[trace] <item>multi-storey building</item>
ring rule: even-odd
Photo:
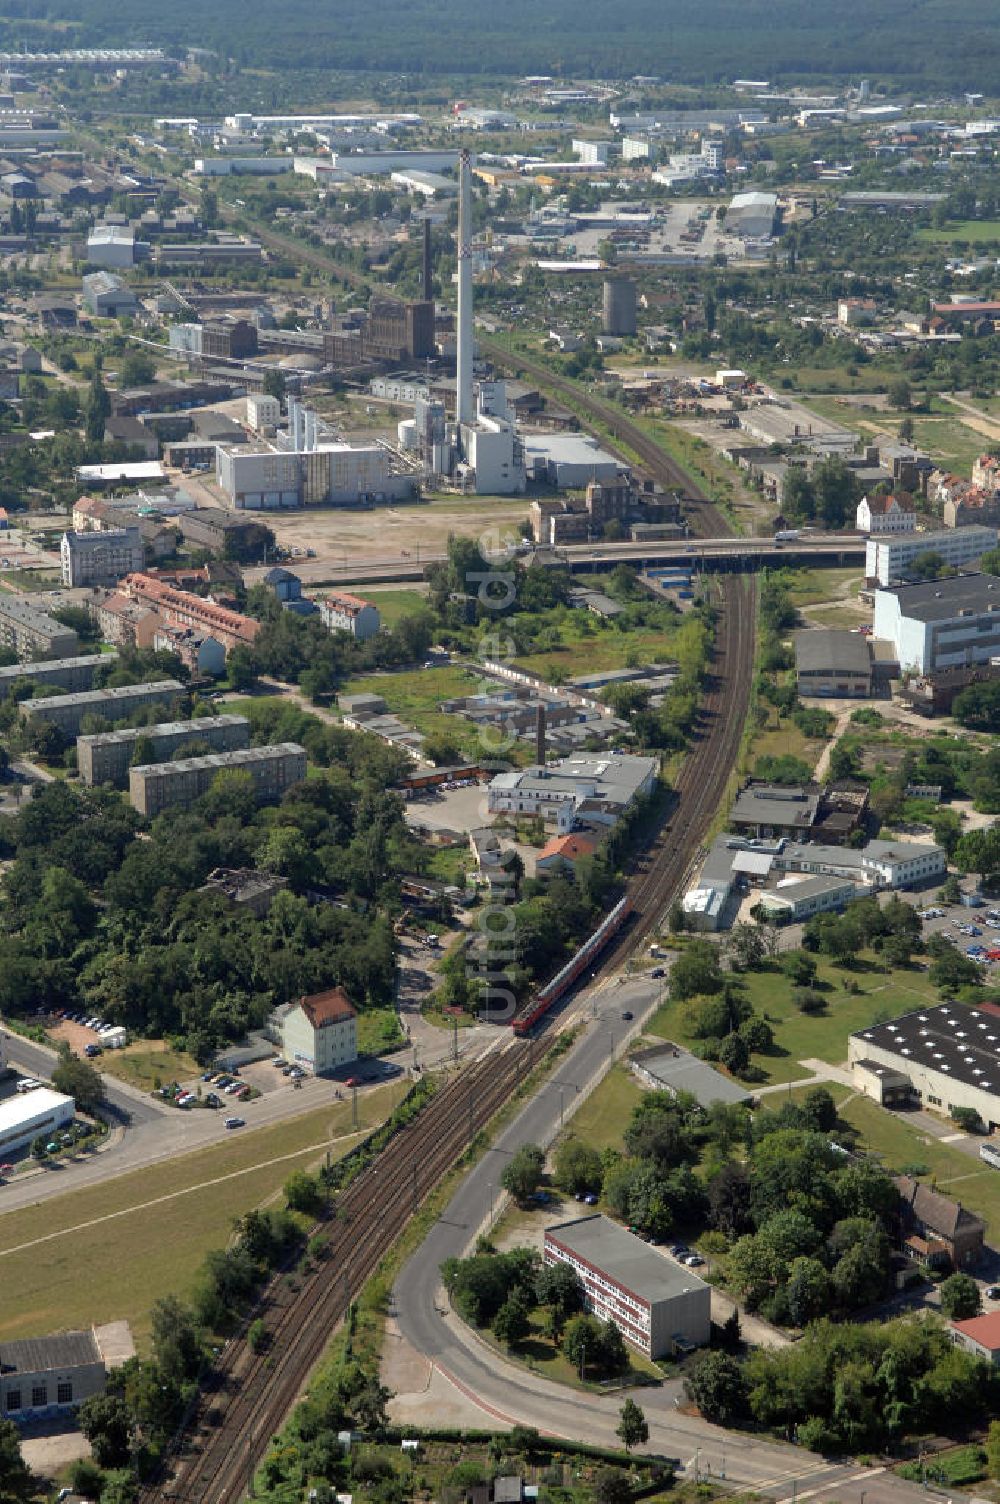
[[[338,592],[328,596],[319,604],[319,614],[327,629],[347,632],[358,641],[364,641],[377,634],[380,628],[380,616],[376,607],[365,600],[347,593]]]
[[[69,587],[113,586],[127,574],[142,569],[145,561],[144,545],[138,526],[98,531],[67,532],[62,535],[60,552],[63,585]]]
[[[79,735],[85,717],[93,715],[111,724],[126,719],[137,711],[148,706],[164,707],[181,705],[187,695],[183,685],[173,678],[148,683],[96,690],[23,702],[20,708],[22,718],[55,726],[69,738]]]
[[[710,1287],[689,1269],[650,1246],[603,1215],[597,1214],[545,1228],[543,1256],[546,1265],[569,1264],[582,1280],[587,1309],[603,1321],[611,1321],[630,1344],[654,1359],[706,1344],[710,1336]]]
[[[260,622],[187,591],[178,589],[153,575],[134,573],[122,579],[119,594],[137,605],[156,612],[165,623],[174,626],[189,627],[206,633],[222,644],[227,655],[237,646],[251,646],[260,630]]]
[[[218,483],[235,510],[272,510],[309,505],[322,505],[403,499],[413,494],[413,477],[391,471],[388,450],[378,445],[356,446],[339,443],[322,443],[309,450],[281,450],[251,451],[219,445],[216,452],[216,474]]]
[[[80,777],[88,785],[107,783],[120,787],[127,787],[129,768],[139,743],[148,748],[151,756],[158,760],[169,760],[179,748],[195,743],[203,743],[214,752],[232,751],[248,747],[250,743],[250,726],[246,718],[233,714],[192,720],[158,723],[153,725],[82,736],[77,739],[77,758]]]
[[[969,563],[997,545],[998,529],[981,526],[966,526],[961,528],[922,533],[914,532],[891,536],[870,538],[866,546],[866,577],[885,587],[905,579],[915,561],[923,555],[932,554],[939,556],[945,565],[959,567]]]
[[[1000,653],[1000,576],[975,574],[875,591],[874,638],[891,642],[901,671],[926,675],[988,663]]]
[[[52,616],[11,596],[0,595],[0,645],[11,648],[21,657],[31,660],[42,658],[66,658],[76,654],[79,647],[79,639],[75,631],[59,622]]]
[[[342,988],[336,987],[324,992],[303,997],[279,1010],[275,1022],[280,1031],[282,1052],[287,1059],[307,1066],[318,1075],[334,1070],[357,1059],[357,1014]]]
[[[170,762],[135,766],[129,769],[129,798],[134,808],[142,815],[151,818],[164,810],[187,807],[208,791],[218,773],[226,771],[240,771],[249,774],[258,803],[278,801],[289,787],[305,779],[306,755],[302,747],[294,743],[283,744],[261,746]]]
[[[912,533],[916,527],[916,510],[911,500],[906,496],[877,494],[870,497],[865,495],[857,506],[856,525],[859,530],[873,536],[900,533]]]
[[[28,679],[36,684],[54,687],[68,693],[73,693],[92,689],[95,671],[99,666],[107,667],[117,662],[117,654],[111,653],[35,662],[27,662],[7,667],[0,668],[0,698],[4,697],[18,680]]]

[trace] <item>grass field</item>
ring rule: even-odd
[[[101,1071],[145,1091],[153,1091],[159,1084],[189,1080],[199,1073],[200,1068],[192,1056],[183,1051],[178,1051],[163,1043],[145,1041],[118,1051],[106,1050],[101,1059]]]
[[[863,573],[856,568],[829,568],[795,569],[783,571],[792,603],[797,609],[839,599],[844,593],[853,594],[864,582]]]
[[[358,583],[351,586],[352,591],[370,600],[379,610],[383,623],[391,627],[395,626],[401,617],[413,614],[426,606],[426,596],[423,591],[416,589],[385,589],[381,587]]]
[[[342,694],[370,693],[381,695],[390,711],[398,715],[403,722],[427,735],[440,731],[456,738],[469,753],[480,749],[477,730],[459,717],[444,714],[437,708],[443,700],[479,692],[483,687],[483,681],[466,669],[450,667],[363,676],[351,680],[343,687]]]
[[[632,1111],[644,1094],[644,1089],[624,1064],[616,1064],[567,1122],[566,1134],[580,1139],[598,1150],[622,1149],[622,1136]]]
[[[769,713],[769,723],[754,735],[747,760],[752,771],[756,759],[767,756],[780,756],[789,755],[800,759],[813,768],[825,744],[823,740],[806,737],[793,721],[778,714],[776,708],[765,706]]]
[[[567,678],[586,672],[626,667],[630,658],[637,658],[644,663],[670,661],[674,636],[673,630],[641,627],[624,632],[595,618],[591,613],[568,610],[557,624],[562,644],[557,649],[518,657],[516,666],[549,679],[553,676]]]
[[[841,969],[818,957],[818,985],[828,1000],[824,1014],[803,1014],[792,1000],[792,985],[779,969],[747,973],[740,978],[753,1011],[771,1023],[775,1038],[774,1048],[767,1054],[753,1054],[752,1061],[771,1084],[800,1079],[804,1074],[799,1061],[814,1057],[836,1065],[846,1060],[848,1035],[883,1017],[889,1017],[937,997],[923,972],[915,968],[886,974],[863,956],[852,971]],[[658,1010],[646,1027],[651,1034],[689,1045],[695,1042],[689,1019],[690,1004],[670,1001]],[[856,995],[845,990],[844,982],[856,982],[860,990]]]
[[[397,1043],[401,1043],[404,1037],[396,1011],[392,1008],[376,1008],[358,1014],[358,1049],[360,1054],[375,1054]]]
[[[924,241],[950,243],[965,241],[971,244],[982,245],[1000,242],[1000,221],[992,220],[965,220],[939,227],[927,227],[916,231],[916,239]]]
[[[190,1293],[206,1252],[226,1245],[236,1217],[272,1199],[293,1170],[317,1164],[328,1150],[337,1159],[352,1146],[350,1104],[344,1103],[304,1114],[276,1125],[229,1135],[219,1124],[219,1142],[215,1145],[0,1217],[0,1340],[128,1318],[140,1348],[148,1337],[150,1307],[160,1295]],[[359,1097],[361,1127],[368,1130],[382,1121],[405,1092],[405,1083],[397,1083]],[[62,1171],[70,1184],[72,1171]]]

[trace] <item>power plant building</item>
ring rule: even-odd
[[[236,510],[274,510],[314,505],[332,505],[407,499],[414,492],[413,476],[392,472],[389,453],[382,445],[354,446],[343,443],[321,443],[311,449],[250,451],[219,446],[217,450],[217,481]]]
[[[129,798],[133,807],[144,817],[151,818],[165,810],[189,807],[208,791],[219,773],[229,771],[246,772],[252,780],[255,798],[258,803],[277,802],[292,785],[304,780],[306,773],[306,753],[300,745],[293,743],[253,747],[171,762],[134,766],[129,771]]]
[[[192,720],[169,722],[78,737],[76,745],[78,766],[81,779],[87,786],[108,783],[123,788],[128,786],[130,765],[140,742],[149,747],[151,756],[159,761],[168,761],[182,747],[202,741],[214,752],[241,750],[250,746],[250,726],[246,718],[236,715],[222,715]]]

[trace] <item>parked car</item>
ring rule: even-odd
[[[222,1103],[221,1098],[215,1092],[211,1092],[206,1096],[205,1101],[207,1106],[214,1109],[221,1107]]]
[[[237,1116],[228,1116],[224,1121],[224,1125],[226,1129],[236,1129],[245,1126],[245,1119]]]
[[[650,974],[651,977],[656,979],[661,978],[666,975],[665,968],[661,966],[658,966],[653,968]]]
[[[701,1256],[696,1253],[691,1253],[684,1257],[682,1261],[686,1266],[694,1268],[702,1266],[705,1261]]]
[[[630,1022],[633,1020],[634,1016],[633,1012],[629,1010],[622,1011],[621,1017],[623,1021]]]

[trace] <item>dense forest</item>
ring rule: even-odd
[[[655,71],[667,79],[709,83],[737,76],[767,78],[889,75],[905,86],[1000,91],[1000,61],[990,33],[995,14],[991,0],[966,0],[957,8],[935,0],[885,0],[876,8],[857,0],[832,8],[794,0],[708,0],[696,9],[673,0],[622,0],[610,28],[607,6],[550,0],[544,7],[522,0],[493,11],[473,0],[452,0],[445,11],[431,0],[393,0],[376,8],[355,0],[320,6],[301,0],[288,0],[278,9],[223,0],[208,10],[187,0],[165,7],[150,0],[135,0],[125,9],[106,0],[67,0],[58,7],[58,18],[78,22],[78,41],[115,46],[158,43],[178,50],[195,44],[247,65],[281,68],[336,68],[419,74],[453,73],[507,75],[541,71],[564,76],[624,77]],[[45,0],[26,0],[6,8],[0,38],[4,46],[52,44],[53,7]]]

